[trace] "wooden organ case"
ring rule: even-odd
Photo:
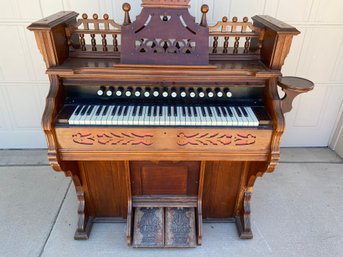
[[[289,51],[293,36],[300,33],[295,28],[271,17],[262,15],[253,16],[251,24],[246,17],[240,22],[235,16],[230,22],[226,16],[214,26],[209,26],[206,19],[207,5],[201,7],[202,17],[199,25],[188,12],[189,0],[143,0],[141,13],[133,23],[129,14],[131,7],[127,3],[123,5],[124,21],[121,26],[105,14],[101,19],[96,13],[91,18],[84,14],[78,20],[75,12],[61,12],[31,24],[28,28],[35,33],[36,41],[45,61],[51,85],[42,122],[48,145],[48,157],[53,170],[62,171],[73,179],[79,203],[78,220],[75,239],[88,239],[93,222],[127,221],[127,243],[137,247],[193,247],[202,243],[202,221],[231,221],[236,223],[240,238],[251,239],[250,204],[255,180],[266,172],[272,172],[278,162],[280,153],[280,139],[285,127],[284,113],[291,110],[294,97],[313,88],[312,82],[300,78],[282,77],[280,70]],[[277,89],[279,85],[286,95],[280,99]]]

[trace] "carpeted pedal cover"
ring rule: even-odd
[[[164,247],[164,212],[163,208],[135,208],[134,224],[133,243],[133,247]]]
[[[166,208],[165,215],[165,247],[196,247],[195,217],[194,208]]]

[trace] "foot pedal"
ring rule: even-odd
[[[196,238],[195,221],[195,217],[194,208],[166,208],[165,215],[165,247],[176,247],[174,248],[183,247],[196,247]]]
[[[136,208],[134,216],[134,228],[133,243],[133,247],[164,247],[164,212],[163,208]]]
[[[195,211],[195,208],[147,208],[135,208],[134,221],[133,243],[133,247],[150,248],[158,248],[162,247],[175,248],[187,248],[196,247]]]

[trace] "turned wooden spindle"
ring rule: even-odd
[[[240,37],[235,37],[234,48],[233,53],[236,54],[238,53],[239,43]],[[232,27],[232,32],[236,32],[237,31],[237,27],[238,26],[234,25]],[[238,20],[237,17],[233,17],[232,21],[233,23],[237,23]]]
[[[79,35],[80,39],[80,43],[81,51],[86,51],[85,35],[83,33]],[[88,18],[88,15],[85,13],[82,14],[82,19],[85,20],[89,19]],[[83,25],[84,29],[89,26],[87,24],[84,20]]]
[[[83,13],[82,16],[83,22],[82,22],[83,24],[83,28],[86,30],[90,29],[89,28],[88,23],[87,19],[88,21],[88,15],[85,13]]]
[[[208,27],[207,19],[206,14],[208,13],[209,9],[208,5],[205,4],[201,6],[202,17],[201,20],[200,25],[204,27]]]
[[[246,40],[244,46],[244,53],[250,52],[249,51],[251,39],[251,37],[246,37]],[[244,17],[243,20],[244,24],[245,23],[243,27],[242,25],[242,32],[246,32],[247,27],[248,17]]]
[[[103,51],[106,52],[108,51],[107,44],[106,34],[102,33],[104,34],[101,34],[102,40]],[[109,16],[106,14],[104,14],[103,17],[105,21],[105,24],[107,24],[106,21],[108,21]]]
[[[80,34],[80,41],[81,51],[86,51],[85,41],[84,34]]]
[[[218,36],[216,36],[214,37],[213,46],[213,51],[211,52],[216,53],[217,53],[218,43]]]
[[[90,34],[91,38],[92,51],[97,51],[96,43],[95,34]],[[96,14],[97,13],[93,14],[93,19],[96,20],[98,19],[98,15]]]
[[[109,30],[110,29],[109,26],[109,22],[108,18],[109,20],[109,15],[105,13],[103,16],[103,18],[105,21],[104,22],[105,30]]]
[[[128,3],[124,3],[122,6],[122,8],[125,13],[124,21],[123,25],[126,25],[131,24],[130,14],[129,13],[131,9],[131,5]]]
[[[90,34],[91,38],[92,51],[97,51],[96,43],[95,34]]]
[[[224,39],[223,49],[223,53],[228,53],[229,39],[229,37],[225,36]],[[225,15],[222,19],[222,22],[226,23],[228,20],[228,19]],[[223,27],[222,32],[224,29]]]
[[[108,51],[107,44],[106,34],[101,34],[102,40],[103,51],[106,52]]]
[[[118,52],[119,48],[118,50],[118,45],[117,34],[112,35],[113,37],[113,50],[114,52]]]

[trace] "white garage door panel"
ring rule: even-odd
[[[10,106],[9,112],[11,115],[11,119],[15,128],[18,129],[23,129],[40,128],[40,122],[42,113],[41,108],[42,105],[38,103],[44,101],[41,99],[37,99],[36,86],[23,86],[25,85],[18,86],[12,85],[7,87],[7,95]]]
[[[34,79],[34,73],[30,66],[31,61],[28,53],[28,49],[25,43],[24,29],[22,25],[17,26],[13,25],[0,25],[0,35],[7,35],[1,38],[0,56],[1,56],[0,66],[3,74],[3,80],[10,81],[29,81]]]
[[[208,22],[213,25],[225,15],[231,20],[233,16],[237,16],[240,20],[245,16],[250,17],[257,14],[269,14],[294,25],[303,33],[294,38],[291,50],[282,71],[283,75],[293,75],[302,76],[315,81],[316,87],[313,92],[303,95],[295,101],[293,111],[286,115],[287,129],[282,142],[283,146],[327,146],[343,99],[343,16],[341,12],[343,8],[343,1],[339,0],[230,0],[191,0],[191,12],[199,21],[201,16],[200,7],[203,3],[209,4]],[[61,10],[73,10],[81,14],[85,12],[91,17],[93,13],[98,13],[100,18],[106,12],[120,24],[124,16],[121,5],[126,1],[130,2],[132,7],[131,16],[133,20],[140,10],[140,0],[103,0],[99,1],[89,0],[17,0],[13,1],[1,1],[0,24],[1,41],[0,54],[0,148],[46,147],[44,136],[40,128],[40,122],[45,103],[45,98],[48,92],[48,80],[45,74],[45,65],[37,48],[33,33],[26,30],[27,25],[33,21]]]
[[[339,81],[331,81],[334,76],[333,71],[338,72],[342,72],[335,69],[339,59],[343,56],[340,56],[343,38],[343,27],[337,28],[338,27],[329,28],[331,27],[319,28],[314,28],[308,28],[304,41],[303,49],[299,61],[297,75],[306,77],[312,80],[317,83],[322,83],[337,82]]]
[[[309,95],[303,95],[294,101],[294,111],[286,114],[286,130],[282,140],[282,146],[297,146],[301,145],[312,146],[327,146],[334,128],[334,125],[338,115],[341,106],[343,102],[343,84],[339,85],[322,85],[318,84],[313,92],[308,93]],[[328,124],[334,124],[329,127]]]
[[[262,14],[264,11],[264,1],[262,0],[257,0],[253,1],[249,0],[243,0],[239,1],[232,1],[230,11],[230,17],[237,16],[240,20],[244,17],[246,16],[250,18],[251,17],[258,14]]]
[[[342,24],[343,22],[343,17],[342,13],[343,7],[343,1],[320,1],[316,0],[318,1],[314,1],[313,10],[311,14],[310,20],[322,23],[337,23]]]

